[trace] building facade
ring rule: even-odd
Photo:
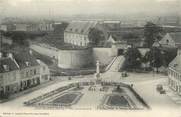
[[[168,74],[169,79],[168,77],[168,83],[169,87],[180,95],[181,95],[181,50],[179,49],[176,57],[169,65]]]
[[[0,94],[1,98],[4,96],[8,95],[34,87],[44,82],[49,81],[50,77],[50,74],[48,66],[41,61],[34,58],[34,56],[29,53],[21,53],[23,52],[14,54],[8,54],[8,56],[3,58],[1,53],[0,64]]]
[[[106,39],[108,35],[105,29],[101,25],[94,21],[74,21],[70,23],[67,27],[64,32],[64,42],[70,44],[77,46],[88,46],[93,43],[93,40],[90,39],[89,36],[91,29],[96,29],[102,32]]]

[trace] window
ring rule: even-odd
[[[34,70],[34,74],[35,76],[37,72],[35,68]]]
[[[26,73],[26,77],[28,77],[28,70]]]
[[[33,70],[30,70],[30,75],[33,75]]]

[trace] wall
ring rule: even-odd
[[[60,50],[59,53],[58,62],[58,66],[62,68],[72,68],[70,69],[79,68],[84,68],[90,65],[92,65],[93,60],[92,53],[92,49],[90,48],[86,49],[74,50]]]
[[[74,49],[64,50],[59,50],[54,48],[46,47],[38,45],[31,45],[30,48],[36,51],[41,54],[52,57],[54,56],[58,61],[58,65],[60,68],[69,69],[73,69],[78,68],[76,69],[83,68],[90,66],[94,66],[96,65],[96,61],[99,60],[101,65],[104,66],[108,65],[112,60],[116,55],[117,57],[117,51],[115,52],[114,53],[112,48],[92,48],[82,49],[78,49],[72,50]]]
[[[41,54],[48,56],[52,58],[58,59],[58,52],[59,50],[55,48],[45,45],[41,44],[37,45],[34,44],[30,46],[31,49]]]
[[[116,54],[112,52],[112,48],[93,48],[93,63],[95,64],[97,60],[99,60],[101,65],[108,65],[112,60],[115,56],[114,54]]]

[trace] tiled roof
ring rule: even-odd
[[[10,58],[1,58],[0,61],[0,73],[8,72],[11,71],[18,70],[19,69],[15,62]],[[5,68],[6,65],[7,68]]]
[[[14,53],[14,57],[16,61],[20,68],[21,69],[28,67],[35,66],[39,65],[39,63],[37,62],[35,57],[28,52],[20,52],[15,54]]]
[[[97,22],[91,21],[74,21],[70,23],[66,29],[65,32],[68,32],[82,34],[88,34],[91,28],[94,28],[96,26]]]

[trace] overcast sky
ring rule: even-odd
[[[0,0],[0,9],[4,16],[28,16],[49,15],[53,16],[60,15],[65,15],[86,14],[114,14],[123,15],[127,14],[130,15],[135,13],[152,14],[159,14],[170,13],[178,11],[178,3],[173,0]]]

